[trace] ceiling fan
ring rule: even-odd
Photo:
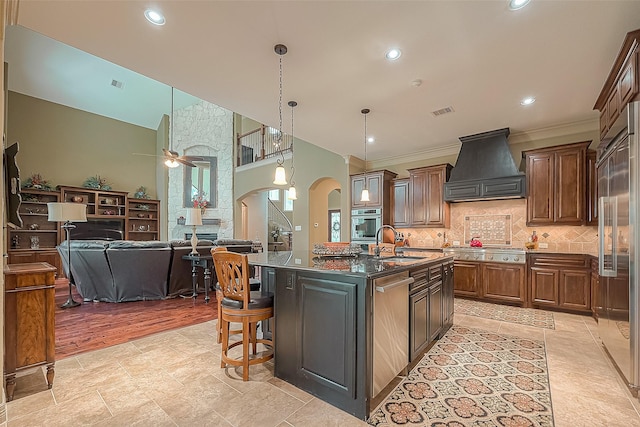
[[[174,88],[172,85],[171,92],[171,111],[170,126],[171,130],[170,149],[162,148],[164,159],[164,163],[167,167],[174,168],[182,164],[188,167],[197,167],[197,165],[190,160],[204,160],[202,158],[181,156],[177,152],[172,149],[174,137],[173,138],[174,120]],[[136,155],[158,156],[150,154],[136,153],[132,153]]]

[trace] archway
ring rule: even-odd
[[[339,182],[332,178],[321,178],[312,184],[309,191],[309,237],[310,249],[312,249],[314,243],[319,243],[329,241],[330,228],[334,225],[330,221],[330,211],[340,210],[340,236],[343,241],[348,240],[348,227],[345,227],[348,216],[344,207],[342,189]]]

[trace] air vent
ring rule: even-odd
[[[123,89],[124,85],[124,83],[120,81],[113,79],[112,80],[111,85],[119,89]]]
[[[437,117],[446,114],[451,113],[455,111],[453,108],[454,107],[447,107],[431,112],[431,114],[435,117]]]

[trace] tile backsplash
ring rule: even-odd
[[[597,255],[598,239],[596,226],[548,226],[526,227],[526,199],[509,200],[486,201],[455,203],[450,204],[451,216],[450,228],[407,228],[399,229],[408,239],[411,246],[424,247],[441,247],[444,241],[445,233],[449,244],[459,240],[461,246],[465,246],[465,220],[470,217],[483,216],[490,218],[494,216],[510,216],[511,238],[511,246],[515,248],[524,248],[524,244],[535,230],[539,238],[539,243],[547,243],[549,248],[540,250],[552,252],[567,252]]]

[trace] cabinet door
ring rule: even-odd
[[[524,305],[526,301],[525,278],[525,265],[518,265],[502,263],[482,263],[482,273],[483,297],[493,299],[514,302]]]
[[[426,175],[426,225],[430,227],[440,227],[449,228],[449,207],[448,203],[444,202],[444,197],[445,169],[429,169]]]
[[[443,326],[446,328],[450,327],[453,323],[454,317],[454,270],[453,263],[448,263],[443,266],[443,299],[444,297],[443,306]]]
[[[540,153],[536,154],[527,155],[526,161],[527,197],[527,225],[548,224],[553,222],[554,202],[554,157],[553,153]]]
[[[8,264],[16,264],[31,263],[35,262],[35,252],[12,252],[8,254]]]
[[[625,105],[633,99],[634,95],[638,92],[635,73],[637,68],[636,69],[637,55],[631,55],[628,62],[624,67],[620,74],[618,85],[618,89],[620,101],[619,109],[622,110]]]
[[[365,185],[365,180],[364,176],[357,176],[351,178],[351,184],[352,208],[359,208],[367,206],[366,202],[363,202],[360,200],[362,191]]]
[[[370,201],[365,204],[370,207],[377,206],[382,206],[383,196],[382,192],[384,187],[382,174],[378,174],[370,175],[372,174],[366,176],[367,187],[369,191]]]
[[[411,220],[411,226],[425,226],[427,223],[427,209],[426,188],[427,172],[424,170],[410,171],[410,192],[411,190],[410,198]]]
[[[583,148],[572,148],[572,149],[557,151],[555,161],[555,199],[554,222],[569,225],[580,225],[584,223],[585,219],[585,195],[586,181],[585,176],[586,150]]]
[[[65,277],[60,257],[56,249],[49,251],[40,251],[35,253],[35,262],[45,262],[49,264],[57,269],[57,277]]]
[[[531,267],[530,272],[531,276],[531,280],[530,284],[532,296],[532,304],[537,305],[558,306],[558,295],[559,271],[555,269],[549,269],[537,267]]]
[[[400,179],[393,182],[393,215],[392,222],[395,227],[406,227],[410,226],[410,213],[409,190],[409,179]]]
[[[415,294],[410,296],[409,300],[410,332],[410,360],[412,361],[419,356],[429,343],[429,328],[428,324],[429,306],[429,289],[425,289]]]
[[[572,310],[591,311],[591,285],[590,287],[591,271],[561,270],[559,278],[559,307]]]
[[[269,292],[275,295],[276,273],[275,269],[266,267],[262,267],[260,275],[261,285],[261,290],[265,292]],[[261,326],[264,338],[272,341],[273,337],[274,323],[275,321],[273,317],[269,319],[261,322]]]
[[[456,261],[454,265],[454,291],[455,295],[475,297],[479,297],[481,275],[480,274],[480,268],[479,263],[472,262]]]
[[[439,336],[442,330],[443,324],[443,295],[442,282],[440,281],[428,288],[429,292],[429,342],[436,340]]]

